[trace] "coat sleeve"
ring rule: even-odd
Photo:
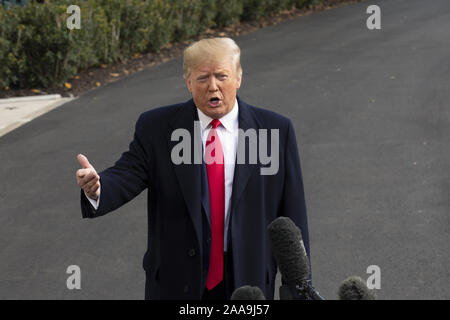
[[[307,213],[301,167],[297,144],[295,134],[292,123],[288,119],[288,127],[286,136],[285,153],[285,172],[284,187],[280,215],[288,217],[300,228],[305,248],[310,259],[309,233],[308,230]]]
[[[145,132],[142,117],[142,115],[136,123],[133,141],[129,144],[129,150],[123,153],[118,161],[111,167],[99,173],[101,188],[101,194],[99,206],[96,211],[81,190],[81,209],[83,218],[93,218],[104,215],[118,208],[131,200],[142,192],[148,185],[148,171],[150,159],[149,150],[145,148],[144,143]]]

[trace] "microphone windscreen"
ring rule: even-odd
[[[244,286],[239,288],[234,291],[231,297],[231,300],[266,300],[266,299],[263,293],[259,287],[253,286],[255,287],[249,286]]]
[[[356,276],[351,276],[343,281],[340,286],[338,291],[338,295],[340,300],[375,300],[376,298],[374,291],[369,290],[366,284],[360,277]]]
[[[281,273],[284,281],[288,284],[297,284],[304,280],[309,278],[310,273],[308,257],[304,246],[301,231],[289,217],[279,217],[269,224],[268,229],[269,237],[272,251]]]

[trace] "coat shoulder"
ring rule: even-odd
[[[155,108],[142,113],[139,117],[136,124],[136,128],[142,128],[145,130],[164,130],[170,122],[178,113],[182,108],[186,108],[190,105],[190,101],[180,103],[158,107]]]
[[[270,128],[287,129],[291,124],[291,120],[285,116],[270,110],[263,108],[247,104],[247,106],[261,125],[262,128]]]
[[[148,122],[149,121],[158,122],[171,119],[180,109],[188,103],[184,102],[185,103],[181,103],[163,106],[157,107],[142,113],[139,118],[140,121]]]

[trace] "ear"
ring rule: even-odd
[[[185,79],[187,87],[190,93],[191,92],[192,94],[192,84],[190,74],[187,78],[186,76],[186,79]]]
[[[236,90],[238,90],[240,88],[242,80],[242,75],[238,75],[236,81]]]

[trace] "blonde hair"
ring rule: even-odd
[[[237,76],[242,77],[242,68],[240,62],[240,49],[232,38],[220,37],[222,38],[209,38],[200,40],[192,44],[187,48],[185,49],[183,57],[183,75],[185,79],[188,78],[192,70],[199,66],[205,59],[212,58],[217,61],[220,61],[227,58],[231,58],[233,63],[236,67]]]

